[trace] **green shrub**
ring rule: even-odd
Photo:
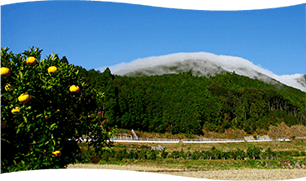
[[[222,155],[222,159],[227,160],[231,159],[230,158],[230,152],[223,152]]]
[[[110,153],[107,151],[103,153],[103,159],[108,162],[110,158]]]
[[[124,157],[123,151],[121,150],[117,150],[119,151],[116,151],[114,156],[117,161],[122,161],[122,160]]]
[[[202,159],[211,159],[211,152],[209,151],[202,151],[201,154]]]
[[[173,151],[168,157],[175,159],[179,158],[180,156],[180,152],[176,151]]]
[[[246,154],[244,151],[238,148],[236,151],[236,153],[238,157],[237,158],[241,160],[244,160],[247,155]]]
[[[138,157],[138,153],[132,150],[131,150],[128,155],[128,158],[131,159],[137,159]]]
[[[198,151],[194,151],[191,156],[192,160],[198,160],[200,157],[201,153]]]
[[[150,154],[146,157],[151,160],[156,160],[157,158],[157,151],[153,150],[151,150],[147,153]]]
[[[166,149],[162,150],[161,154],[161,158],[165,159],[166,157],[167,159],[168,154],[169,153],[164,150]]]
[[[146,150],[142,150],[139,152],[139,156],[138,154],[139,159],[147,159],[147,151]]]
[[[191,159],[192,155],[192,154],[188,149],[188,152],[186,153],[186,157],[187,161],[189,159]]]
[[[301,151],[300,155],[302,156],[306,156],[306,151]]]

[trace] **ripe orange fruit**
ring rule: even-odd
[[[51,153],[59,157],[61,156],[61,151],[56,151]],[[53,156],[52,155],[52,157],[53,157]]]
[[[72,85],[69,89],[70,92],[74,92],[78,93],[80,90],[79,86]]]
[[[35,58],[36,57],[31,57],[33,56],[29,57],[28,57],[26,61],[27,64],[30,65],[35,65],[37,62]]]
[[[6,84],[8,85],[5,85],[5,90],[8,91],[10,90],[10,84]]]
[[[48,68],[48,73],[55,73],[57,71],[57,67],[53,66],[52,66]]]
[[[28,102],[30,100],[30,96],[27,94],[21,94],[18,98],[19,102],[24,103],[24,104]]]
[[[47,116],[51,114],[48,112],[46,116],[45,114],[45,118],[47,119],[49,117]]]
[[[1,67],[1,77],[3,75],[7,77],[11,74],[9,73],[11,73],[9,68],[5,67]]]
[[[12,114],[16,114],[18,111],[19,113],[20,107],[16,107],[11,110]]]

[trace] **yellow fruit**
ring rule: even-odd
[[[1,77],[3,75],[7,77],[11,74],[9,73],[11,73],[9,68],[5,67],[1,67]]]
[[[10,84],[6,84],[8,85],[5,85],[5,90],[8,91],[10,90]]]
[[[30,65],[35,65],[37,62],[35,58],[36,57],[28,57],[26,61],[27,64]]]
[[[18,98],[19,102],[23,103],[27,103],[30,99],[30,96],[27,94],[21,94]]]
[[[80,90],[79,86],[72,85],[69,89],[70,92],[74,92],[78,93]]]
[[[12,114],[16,114],[18,111],[19,113],[20,107],[16,107],[11,110]]]
[[[61,152],[60,151],[56,151],[51,153],[59,157],[61,156]]]
[[[57,70],[58,69],[54,66],[52,66],[48,68],[48,73],[55,73]]]

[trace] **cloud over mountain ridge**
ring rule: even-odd
[[[211,53],[201,52],[194,53],[178,53],[161,56],[157,56],[139,59],[137,59],[129,63],[125,63],[119,64],[109,68],[111,69],[111,72],[113,68],[118,69],[113,74],[130,76],[143,75],[152,75],[175,74],[187,71],[191,69],[196,75],[201,76],[213,76],[220,73],[231,72],[235,71],[236,74],[245,76],[263,81],[267,83],[278,84],[278,81],[288,86],[293,87],[302,91],[306,93],[306,79],[303,74],[283,75],[279,76],[268,70],[254,64],[248,60],[239,57],[220,55],[216,55]]]

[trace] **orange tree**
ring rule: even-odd
[[[85,135],[93,140],[86,145],[94,147],[96,156],[91,159],[97,162],[105,150],[113,150],[113,145],[110,139],[116,132],[116,128],[111,128],[103,126],[104,119],[97,115],[98,108],[103,104],[104,98],[104,94],[96,91],[83,82],[82,78],[78,75],[78,71],[73,65],[69,65],[65,58],[59,59],[58,55],[53,53],[45,58],[47,59],[41,59],[41,52],[43,51],[33,47],[28,50],[18,54],[8,53],[9,48],[1,48],[1,173],[27,170],[31,170],[55,168],[64,168],[69,164],[81,161],[81,150],[77,143],[82,141],[77,139]]]

